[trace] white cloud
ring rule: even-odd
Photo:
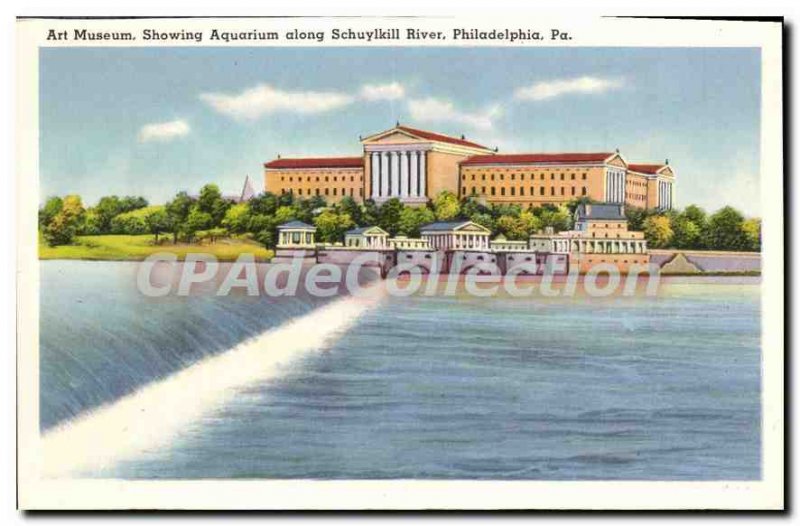
[[[677,195],[680,199],[680,206],[682,207],[696,201],[707,208],[710,213],[726,205],[732,206],[740,210],[748,216],[760,216],[762,211],[760,195],[760,179],[757,173],[735,169],[731,172],[715,174],[706,178],[706,183],[697,189],[691,188],[687,189],[685,193],[690,195],[685,196],[681,191],[680,180],[681,172],[678,172]]]
[[[146,142],[155,141],[162,142],[167,142],[186,135],[190,132],[190,127],[185,121],[180,119],[166,122],[146,124],[139,130],[139,142]]]
[[[530,86],[526,87],[518,88],[515,93],[516,99],[539,101],[550,99],[566,95],[575,94],[597,94],[620,88],[624,85],[621,79],[586,76],[580,77],[537,82]]]
[[[500,106],[494,106],[482,112],[471,113],[458,110],[451,101],[431,97],[423,99],[413,99],[408,101],[408,107],[412,120],[426,122],[436,122],[447,121],[462,124],[476,129],[485,130],[493,129],[493,119],[501,113]]]
[[[389,100],[393,100],[402,99],[405,95],[405,89],[403,85],[396,82],[384,84],[369,84],[363,85],[360,91],[360,97],[368,101]]]
[[[266,114],[278,112],[286,112],[302,114],[312,114],[321,113],[337,109],[351,104],[355,99],[351,96],[342,93],[332,92],[300,91],[284,91],[273,87],[267,84],[262,84],[235,94],[213,93],[202,93],[199,98],[218,112],[238,120],[255,120]]]

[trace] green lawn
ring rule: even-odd
[[[154,235],[103,235],[99,236],[78,236],[73,244],[51,247],[39,239],[39,259],[124,260],[144,260],[148,255],[158,252],[168,252],[177,254],[179,259],[184,259],[187,253],[200,253],[213,254],[219,261],[234,261],[241,253],[252,253],[257,261],[267,261],[273,256],[272,251],[253,241],[245,239],[223,239],[214,243],[192,244],[182,243],[172,244],[170,236],[161,236],[161,245],[154,244]]]

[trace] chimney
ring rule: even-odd
[[[277,159],[280,159],[281,158],[281,154],[279,152],[277,155]]]
[[[465,135],[463,134],[461,134],[461,140],[465,140]]]
[[[395,127],[399,127],[400,125],[399,119],[398,121],[397,119],[395,126]]]
[[[669,159],[667,159],[669,158],[665,159],[665,164],[668,165],[669,165]]]

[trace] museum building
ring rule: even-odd
[[[369,198],[380,204],[395,197],[408,205],[423,204],[445,190],[464,198],[471,196],[489,203],[517,204],[525,208],[547,204],[562,204],[583,197],[602,202],[649,209],[669,209],[673,208],[675,174],[669,163],[629,164],[619,151],[608,152],[543,153],[499,154],[497,150],[468,140],[397,124],[391,129],[361,139],[362,156],[341,157],[277,158],[264,164],[265,190],[277,194],[292,193],[301,199],[319,195],[332,204],[348,195],[360,203]]]

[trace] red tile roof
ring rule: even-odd
[[[356,168],[363,167],[364,162],[363,157],[330,157],[326,158],[279,158],[263,164],[267,168],[281,169],[304,168]]]
[[[460,163],[463,165],[504,164],[569,163],[603,162],[614,154],[606,152],[599,153],[547,153],[525,154],[480,155],[470,157]]]
[[[432,132],[417,129],[402,125],[397,127],[397,128],[406,132],[424,139],[454,144],[464,146],[489,150],[489,148],[485,146],[472,142],[466,140]]]
[[[650,174],[655,174],[666,165],[660,164],[629,164],[629,170],[641,173]]]

